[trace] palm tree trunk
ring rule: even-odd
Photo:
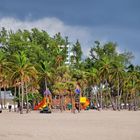
[[[75,105],[74,98],[74,94],[73,96],[71,92],[70,91],[71,101],[72,108],[71,111],[73,113],[75,113]]]
[[[27,83],[25,85],[26,92],[25,96],[26,94],[26,102],[27,108],[26,113],[29,113],[29,105],[28,98],[28,94]]]
[[[105,94],[104,99],[104,106],[106,110],[107,108],[107,96]]]
[[[63,95],[60,95],[60,107],[61,105],[60,109],[61,107],[61,113],[63,110]]]
[[[128,109],[128,91],[126,94],[126,98],[125,99],[124,98],[125,102],[124,108],[127,109]]]
[[[14,112],[16,112],[15,102],[16,96],[16,87],[15,85],[14,97]]]
[[[32,99],[32,109],[34,109],[35,105],[35,99],[33,93],[33,86],[31,87],[32,89],[32,93],[31,93],[33,98]]]
[[[21,109],[20,114],[23,114],[23,110],[24,98],[24,87],[23,78],[21,81]]]
[[[133,105],[134,103],[134,111],[136,111],[136,95],[134,95],[133,103],[134,101]]]
[[[100,97],[101,95],[100,104],[101,109],[103,109],[103,98],[102,89],[100,93],[101,94]]]
[[[97,110],[99,111],[100,110],[99,107],[98,94],[97,93],[95,94],[96,102]]]
[[[61,113],[62,111],[62,102],[61,99],[62,101],[61,95],[59,92],[59,103]]]
[[[78,111],[80,114],[81,107],[80,100],[81,96],[81,92],[80,91],[79,98],[79,104]]]
[[[72,99],[72,112],[75,113],[75,99],[73,94]]]
[[[110,92],[109,93],[110,102],[112,106],[113,111],[114,110],[116,110],[116,108],[115,108],[113,100]]]
[[[0,101],[1,109],[3,109],[2,99],[1,90],[1,85],[0,88]]]
[[[120,80],[118,76],[118,87],[117,100],[117,108],[120,112]]]
[[[50,96],[50,110],[52,110],[53,104],[52,106],[53,102],[52,93]]]
[[[64,111],[64,95],[61,95],[61,112]]]
[[[73,104],[72,98],[72,94],[70,90],[70,95],[71,107],[71,113],[72,111],[72,102]]]
[[[19,102],[18,105],[18,111],[21,111],[21,96],[20,98],[21,94],[21,85],[19,85],[18,90],[19,101],[17,102]]]
[[[47,80],[45,76],[45,88],[47,91]]]
[[[4,110],[6,107],[6,88],[4,86]]]
[[[129,109],[128,107],[129,111],[132,110],[132,102],[130,98],[128,105],[129,103]]]

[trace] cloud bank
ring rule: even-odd
[[[18,19],[12,18],[3,18],[1,19],[0,20],[0,28],[3,27],[4,27],[9,30],[17,31],[19,29],[27,29],[29,30],[33,28],[37,28],[41,30],[45,30],[46,31],[52,36],[59,32],[61,32],[63,36],[67,36],[70,37],[74,42],[74,39],[78,39],[82,40],[86,38],[86,39],[90,37],[91,37],[91,35],[88,28],[80,26],[70,26],[63,23],[60,19],[56,18],[45,18],[33,21],[29,20],[27,20],[23,21]]]
[[[61,36],[68,36],[70,41],[71,42],[73,43],[78,39],[84,47],[82,48],[84,52],[84,55],[87,55],[89,48],[87,46],[90,41],[92,37],[91,32],[90,34],[90,29],[86,27],[80,26],[72,26],[64,24],[60,19],[52,17],[53,18],[49,17],[37,20],[30,20],[28,19],[24,21],[15,18],[9,17],[5,17],[7,18],[1,18],[0,21],[0,28],[4,27],[8,30],[18,31],[16,30],[21,29],[26,29],[31,30],[33,28],[37,28],[41,30],[44,30],[48,32],[50,36],[54,36],[54,35],[59,32],[63,35]]]

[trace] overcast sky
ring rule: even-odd
[[[49,35],[54,35],[55,33],[60,32],[65,36],[69,37],[70,41],[75,42],[77,38],[80,40],[85,56],[89,51],[89,50],[93,45],[95,40],[98,40],[102,42],[110,41],[117,42],[119,51],[131,51],[135,56],[134,63],[140,65],[140,21],[140,0],[0,0],[0,28],[4,26],[8,29],[16,30],[19,28],[24,29],[22,28],[30,29],[34,27],[48,31]]]

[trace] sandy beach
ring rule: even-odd
[[[30,113],[21,115],[17,113],[5,111],[4,112],[0,114],[0,140],[140,140],[140,111],[135,112],[131,111],[122,111],[118,112],[110,111],[93,111],[89,110],[91,111],[83,111],[80,113],[73,114],[69,112],[61,112],[63,113],[58,112],[50,114],[41,114],[37,111],[33,111]]]

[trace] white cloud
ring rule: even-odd
[[[28,19],[23,21],[15,18],[10,17],[0,18],[0,28],[4,27],[8,30],[18,31],[16,30],[21,29],[27,29],[29,30],[33,28],[37,28],[41,30],[45,30],[46,31],[52,36],[59,32],[64,36],[68,36],[70,41],[70,42],[74,42],[78,39],[84,47],[82,48],[84,52],[84,55],[87,55],[89,51],[89,48],[87,48],[87,43],[88,45],[90,41],[92,37],[92,36],[90,32],[90,29],[86,27],[80,26],[72,26],[64,24],[60,19],[52,17],[43,18],[43,19],[34,20],[30,20]]]
[[[3,27],[4,27],[9,30],[11,29],[11,30],[15,31],[19,29],[27,29],[29,30],[33,28],[37,28],[41,30],[45,30],[52,36],[57,33],[60,32],[62,33],[62,35],[68,36],[73,39],[75,38],[78,39],[83,40],[81,39],[87,38],[91,36],[89,32],[89,29],[85,27],[81,26],[70,26],[63,23],[60,19],[56,18],[45,18],[33,21],[29,20],[27,20],[23,21],[18,19],[12,18],[4,18],[0,19],[0,28]]]

